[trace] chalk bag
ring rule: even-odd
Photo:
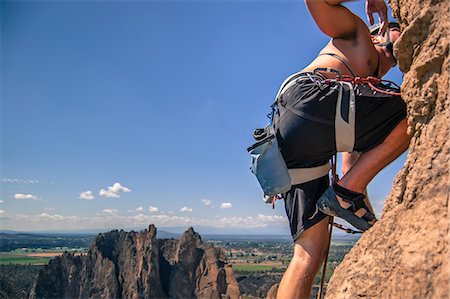
[[[256,177],[263,191],[265,196],[273,197],[278,194],[282,194],[290,190],[292,185],[288,169],[278,146],[278,142],[272,126],[268,125],[265,129],[256,129],[253,134],[253,137],[258,141],[247,149],[252,159],[252,164],[250,168],[252,172]]]

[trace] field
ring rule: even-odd
[[[285,266],[280,263],[270,263],[252,264],[246,263],[238,264],[240,263],[236,263],[232,265],[233,269],[233,270],[238,272],[240,271],[253,272],[270,271],[274,271],[278,270],[285,269]]]
[[[6,252],[2,252],[0,255],[0,264],[4,265],[7,264],[33,265],[43,265],[47,264],[50,259],[55,256],[62,255],[62,252],[53,252],[31,253],[24,253]]]
[[[52,258],[48,258],[42,257],[40,258],[36,257],[32,257],[24,255],[17,255],[1,254],[0,257],[0,264],[4,265],[6,264],[10,264],[31,265],[44,265],[48,263],[48,261]]]
[[[44,265],[48,263],[51,258],[62,255],[66,251],[76,251],[76,254],[81,254],[75,249],[64,248],[66,250],[50,250],[34,249],[30,250],[24,249],[17,249],[13,251],[5,252],[0,252],[0,265],[18,264],[19,265]]]
[[[269,289],[275,284],[279,283],[292,257],[293,249],[293,244],[291,240],[239,239],[235,240],[216,240],[213,245],[222,247],[225,252],[228,261],[232,266],[242,294],[244,298],[265,298]],[[334,270],[343,258],[346,253],[351,249],[358,238],[352,237],[342,237],[336,236],[332,241],[325,275],[326,279],[325,283],[325,287]],[[321,265],[320,272],[314,279],[311,298],[316,298],[321,279],[322,266]]]

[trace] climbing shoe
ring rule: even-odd
[[[317,203],[319,210],[328,215],[342,218],[361,231],[365,231],[371,227],[376,220],[375,216],[364,202],[365,195],[361,193],[355,192],[333,183],[333,186],[329,187],[319,199]],[[339,203],[337,196],[341,198],[351,205],[347,208],[343,208]],[[365,209],[365,214],[361,217],[354,214],[361,209]]]

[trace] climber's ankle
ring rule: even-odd
[[[355,192],[362,193],[364,193],[367,187],[366,185],[358,184],[358,182],[355,182],[349,179],[348,179],[344,176],[342,179],[337,182],[338,185],[345,188]]]

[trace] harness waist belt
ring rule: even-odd
[[[324,176],[328,174],[330,169],[330,165],[331,164],[327,163],[325,164],[320,166],[308,168],[298,168],[288,169],[289,174],[291,178],[292,185],[296,185],[317,179]]]

